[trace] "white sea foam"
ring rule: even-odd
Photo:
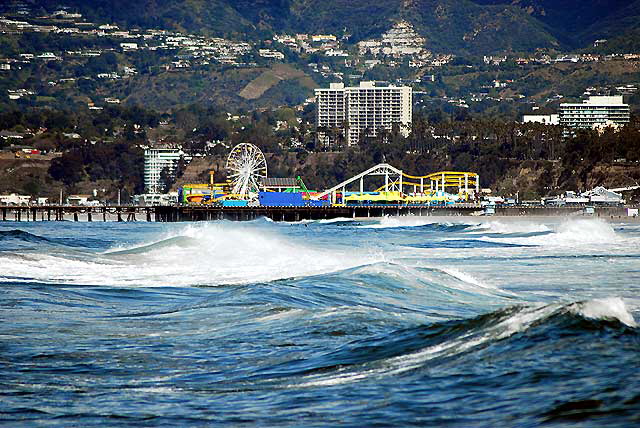
[[[519,233],[542,232],[548,231],[551,233],[522,237],[506,236],[502,237],[498,236],[482,236],[482,238],[492,242],[551,247],[567,247],[605,245],[618,243],[622,240],[616,233],[611,225],[599,219],[575,219],[571,218],[558,223],[551,222],[544,224],[530,223],[524,227],[517,222],[513,222],[513,227],[505,227],[499,226],[494,229],[489,228],[481,232],[486,233],[490,231],[501,230],[506,234]]]
[[[439,219],[427,216],[386,216],[378,219],[376,223],[362,225],[361,228],[379,229],[405,227],[417,227],[432,224],[439,224],[452,225],[455,223],[449,222],[443,222]]]
[[[349,222],[354,220],[353,218],[339,217],[338,218],[317,220],[318,223],[323,224],[328,224],[344,222]]]
[[[293,318],[299,317],[305,314],[307,311],[300,309],[287,309],[289,310],[280,311],[272,314],[266,315],[259,317],[254,320],[256,322],[279,321],[284,319]]]
[[[551,231],[548,225],[530,221],[522,221],[518,219],[514,221],[500,221],[500,220],[484,222],[476,226],[469,227],[472,233],[488,233],[505,234],[528,233],[542,233]]]
[[[452,268],[442,268],[442,271],[449,275],[458,279],[463,282],[480,288],[496,290],[497,288],[495,286],[479,280],[475,277],[458,269]]]
[[[556,232],[554,239],[556,242],[569,245],[576,243],[587,243],[604,244],[617,241],[619,238],[610,224],[604,221],[596,219],[572,219],[561,223]]]
[[[119,248],[115,251],[96,256],[92,259],[67,257],[42,254],[26,259],[7,257],[0,258],[0,278],[24,277],[49,283],[63,283],[89,285],[166,286],[235,284],[265,281],[337,271],[377,261],[375,254],[370,254],[364,249],[360,253],[343,249],[315,247],[297,240],[279,235],[277,229],[267,229],[249,225],[224,223],[188,225],[161,239],[131,248]]]
[[[621,298],[605,298],[603,299],[596,299],[584,302],[576,303],[569,307],[570,311],[581,315],[587,318],[601,320],[610,320],[615,319],[628,326],[636,328],[637,324],[633,316],[629,311],[624,302]]]

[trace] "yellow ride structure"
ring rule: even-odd
[[[350,203],[413,203],[418,204],[440,202],[467,201],[474,195],[479,193],[479,175],[472,172],[448,171],[442,171],[422,176],[410,175],[388,164],[379,164],[313,197],[317,200],[328,197],[333,205],[344,205]],[[371,176],[384,177],[384,184],[372,192],[364,192],[364,179]],[[357,191],[347,191],[355,183],[360,184]],[[340,195],[341,203],[337,202]]]
[[[212,169],[209,173],[209,183],[195,183],[185,184],[181,186],[181,192],[180,203],[198,204],[209,204],[215,201],[227,198],[232,196],[229,192],[230,186],[230,182],[228,181],[224,183],[214,183],[214,177],[215,173]]]

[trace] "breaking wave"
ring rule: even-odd
[[[493,220],[474,225],[469,228],[471,233],[486,233],[510,235],[515,234],[531,234],[552,232],[552,229],[548,225],[525,220],[516,219],[511,221],[507,221]]]
[[[311,275],[343,269],[368,263],[380,259],[375,250],[356,253],[338,248],[325,248],[278,234],[276,230],[264,229],[251,224],[243,225],[224,222],[187,226],[159,240],[127,247],[114,248],[101,254],[90,252],[80,256],[67,254],[33,254],[28,257],[0,257],[0,282],[3,277],[15,280],[21,278],[52,283],[94,285],[110,284],[115,286],[130,285],[152,286],[215,285],[248,283]]]
[[[442,221],[442,218],[438,218],[415,216],[388,216],[377,220],[366,219],[369,223],[358,226],[362,228],[375,229],[415,228],[421,228],[430,229],[436,231],[457,231],[464,230],[474,225],[470,224],[467,224],[461,221],[457,222]]]
[[[603,244],[607,245],[619,243],[623,240],[609,223],[596,219],[571,219],[555,223],[544,224],[538,223],[514,221],[513,223],[491,222],[477,226],[471,233],[480,241],[499,243],[507,245],[558,247],[590,246]]]
[[[387,336],[353,342],[334,352],[320,356],[313,360],[289,363],[286,371],[279,367],[264,370],[267,378],[277,371],[277,377],[296,378],[295,387],[311,387],[337,385],[377,378],[399,375],[417,370],[426,369],[430,370],[455,358],[462,358],[466,355],[486,351],[489,347],[500,344],[502,349],[507,348],[515,343],[501,344],[506,340],[510,342],[535,338],[532,342],[544,347],[551,346],[558,335],[585,335],[586,339],[595,332],[611,329],[626,334],[638,335],[637,324],[621,298],[608,298],[573,303],[532,306],[513,306],[469,319],[446,321],[397,331]]]

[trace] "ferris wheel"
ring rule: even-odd
[[[240,143],[232,149],[227,159],[226,168],[228,172],[228,176],[232,182],[232,194],[242,198],[248,197],[250,193],[256,193],[259,189],[259,184],[261,180],[267,177],[267,166],[265,157],[262,151],[255,145],[248,143]]]

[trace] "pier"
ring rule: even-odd
[[[102,221],[131,222],[141,220],[150,222],[156,221],[155,212],[156,207],[132,206],[115,205],[113,206],[77,206],[67,205],[29,206],[6,206],[0,206],[0,221],[83,221],[91,222],[96,221]]]
[[[119,205],[90,207],[86,206],[0,206],[0,221],[34,221],[133,222],[139,221],[154,222],[181,222],[227,220],[236,221],[248,221],[263,217],[276,221],[293,222],[307,220],[370,218],[389,216],[480,216],[486,214],[485,208],[477,204],[463,203],[443,206],[417,205],[366,205],[311,207],[265,207],[261,206],[229,207],[204,205],[136,206]],[[593,208],[593,213],[587,213],[584,206],[549,207],[541,206],[497,206],[492,214],[498,216],[583,216],[609,218],[628,217],[628,208],[639,208],[636,206],[598,206]]]
[[[138,221],[159,222],[206,221],[220,220],[247,221],[263,217],[276,221],[293,221],[344,218],[392,216],[403,215],[470,215],[476,211],[482,211],[481,207],[471,204],[462,204],[453,207],[413,206],[400,205],[396,206],[302,207],[228,207],[203,205],[171,206],[127,206],[121,205],[92,207],[88,206],[0,206],[0,221],[80,221],[93,222],[98,221],[133,222]]]
[[[196,206],[164,207],[157,207],[156,215],[157,221],[199,221],[222,220],[244,221],[256,219],[262,217],[268,218],[274,221],[285,221],[292,222],[304,220],[317,220],[343,218],[361,218],[410,215],[419,216],[440,215],[449,216],[470,215],[477,211],[481,212],[483,208],[473,204],[461,204],[455,207],[411,206],[404,205],[392,206],[339,206],[317,207],[218,207]]]

